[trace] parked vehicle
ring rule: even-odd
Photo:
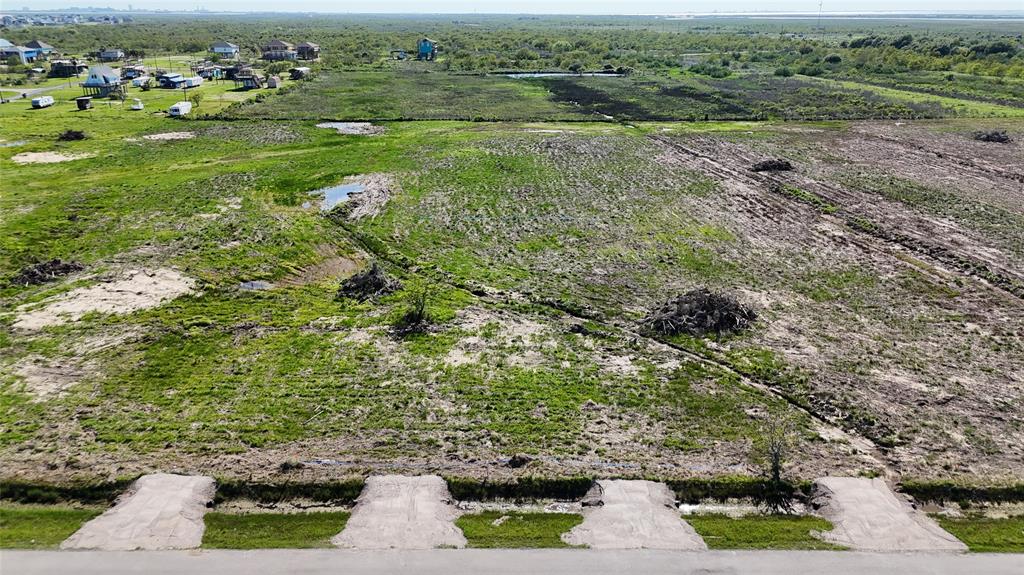
[[[141,87],[150,81],[150,76],[146,75],[145,75],[134,78],[132,81],[132,87]]]
[[[191,111],[192,107],[192,103],[187,101],[182,101],[176,103],[169,108],[168,112],[170,116],[175,117],[179,117],[187,115]]]
[[[195,87],[199,86],[203,84],[203,78],[199,76],[187,78],[185,80],[185,86],[189,88]]]
[[[54,97],[47,95],[32,98],[31,103],[32,107],[37,109],[52,106],[55,102]]]
[[[144,108],[143,102],[139,98],[135,98],[133,99],[133,103],[130,108],[130,109],[134,111],[143,110]]]

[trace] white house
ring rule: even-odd
[[[101,61],[115,61],[123,59],[126,56],[122,49],[115,48],[101,48],[97,55]]]
[[[239,47],[229,42],[223,41],[218,41],[211,45],[211,52],[219,56],[223,59],[237,59],[239,56]]]

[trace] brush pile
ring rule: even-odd
[[[756,312],[740,303],[737,299],[727,294],[717,293],[701,288],[689,292],[667,302],[648,316],[644,322],[644,328],[657,334],[668,335],[686,334],[699,337],[710,333],[717,334],[724,334],[742,331],[751,325],[757,318]]]
[[[394,292],[401,287],[400,282],[389,276],[374,262],[370,268],[355,274],[343,280],[338,292],[338,298],[350,298],[359,301],[364,301]]]

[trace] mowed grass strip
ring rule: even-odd
[[[832,524],[822,518],[803,516],[771,515],[734,518],[717,514],[687,516],[683,517],[703,537],[709,548],[714,549],[785,549],[808,550],[837,550],[845,548],[824,542],[812,536],[811,531],[827,531],[832,529]]]
[[[941,527],[965,543],[972,552],[995,552],[1018,553],[1024,552],[1024,515],[1006,518],[998,518],[972,517],[953,519],[944,517],[936,517]]]
[[[9,549],[39,549],[54,548],[80,528],[82,524],[100,514],[101,509],[82,509],[59,506],[18,506],[0,506],[0,548]]]
[[[213,512],[205,516],[206,529],[203,540],[203,548],[222,549],[299,548],[331,548],[330,539],[344,528],[350,516],[350,512],[317,512],[290,514],[272,513],[229,514]]]
[[[577,514],[561,513],[540,513],[485,511],[480,513],[463,515],[455,523],[463,532],[467,540],[467,546],[473,548],[562,548],[571,546],[561,540],[561,535],[582,522],[582,516]]]

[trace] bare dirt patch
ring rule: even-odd
[[[194,132],[168,132],[166,133],[150,134],[142,136],[144,139],[152,141],[161,141],[184,140],[192,139],[196,136]]]
[[[117,551],[174,549],[189,549],[199,547],[205,528],[203,517],[213,499],[216,483],[212,477],[178,475],[159,473],[140,477],[120,499],[115,506],[100,516],[87,523],[61,545],[61,549],[93,549]]]
[[[89,158],[95,154],[82,153],[76,154],[52,152],[24,152],[11,157],[12,161],[19,164],[46,163],[57,163]]]
[[[18,315],[13,327],[20,329],[33,330],[77,320],[87,313],[94,312],[114,314],[125,314],[141,309],[155,307],[166,301],[191,292],[195,286],[195,281],[173,269],[162,268],[154,270],[128,271],[118,279],[83,288],[78,288],[54,298],[41,308],[28,310],[25,305],[17,309]]]
[[[467,541],[454,521],[460,514],[454,505],[446,483],[440,476],[432,475],[411,477],[395,475],[369,476],[345,529],[331,541],[338,547],[362,549],[430,549],[440,547],[465,547]]]
[[[703,540],[689,524],[682,520],[676,508],[673,492],[665,484],[640,480],[600,480],[587,498],[598,504],[583,508],[584,521],[562,536],[563,541],[572,545],[585,545],[594,549],[653,549],[702,550],[708,548]]]
[[[945,531],[924,514],[913,509],[908,502],[900,500],[881,479],[842,477],[825,477],[815,481],[811,503],[814,508],[834,525],[834,530],[815,534],[824,541],[863,551],[883,551],[898,552],[921,551],[967,551],[967,546]]]
[[[304,267],[299,271],[281,280],[277,285],[288,286],[295,286],[306,285],[329,279],[350,275],[361,267],[359,262],[354,259],[338,254],[335,247],[327,244],[321,244],[316,247],[317,253],[323,258],[317,263]]]
[[[23,358],[11,366],[11,372],[22,379],[27,391],[38,401],[59,394],[80,381],[88,373],[93,370],[91,365],[74,362],[64,362],[54,361],[38,355],[30,355]]]
[[[325,122],[315,125],[319,128],[332,129],[336,130],[339,134],[348,135],[364,135],[371,136],[383,134],[385,130],[381,127],[368,122]]]
[[[347,217],[351,220],[358,220],[377,215],[392,196],[396,193],[397,184],[393,176],[389,174],[376,173],[354,177],[352,183],[358,183],[363,186],[361,191],[350,193],[346,205]]]

